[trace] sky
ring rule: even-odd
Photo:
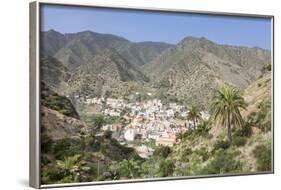
[[[225,16],[185,13],[160,12],[148,11],[100,8],[51,5],[46,4],[41,7],[41,31],[46,31],[53,29],[62,33],[72,33],[90,30],[95,32],[111,34],[123,37],[133,42],[150,41],[159,41],[176,44],[184,38],[188,36],[199,37],[205,37],[210,40],[219,44],[225,44],[252,47],[256,47],[271,50],[271,19],[267,18],[262,18]]]

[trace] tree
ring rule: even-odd
[[[211,106],[211,111],[213,120],[219,123],[224,126],[227,126],[228,136],[228,140],[231,144],[232,140],[232,136],[231,133],[232,127],[241,126],[239,127],[243,126],[243,122],[244,122],[240,112],[241,109],[246,109],[246,104],[244,98],[243,98],[238,90],[232,87],[228,86],[223,86],[215,92]]]
[[[107,139],[111,139],[112,135],[112,131],[108,130],[107,129],[104,133],[104,138]]]
[[[170,147],[166,146],[159,146],[161,147],[157,147],[155,150],[154,155],[159,156],[165,158],[169,157],[168,156],[172,151]]]
[[[206,137],[208,134],[211,128],[209,127],[209,123],[208,121],[204,121],[202,122],[198,125],[196,131],[194,132],[198,135]]]
[[[141,163],[139,161],[132,159],[128,160],[124,160],[119,163],[118,164],[118,170],[119,170],[122,177],[125,177],[129,179],[135,179],[135,178],[140,176],[141,171]]]
[[[102,115],[98,115],[93,118],[95,128],[99,130],[103,125],[104,123],[105,125],[105,120],[103,116]]]
[[[78,154],[73,156],[65,158],[64,160],[57,160],[57,164],[58,168],[60,168],[64,174],[65,178],[63,181],[72,182],[78,182],[79,175],[79,171],[81,166],[80,159],[81,156]]]
[[[193,122],[194,128],[195,130],[196,123],[201,117],[200,111],[199,110],[197,106],[193,105],[192,105],[188,113],[187,118],[188,120],[192,120]]]
[[[169,160],[162,160],[161,162],[160,160],[158,175],[160,176],[158,177],[163,177],[172,176],[175,168],[175,165],[173,161]]]

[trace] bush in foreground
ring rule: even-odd
[[[260,171],[270,171],[271,169],[271,159],[272,161],[271,154],[271,148],[270,144],[265,144],[267,145],[259,145],[255,148],[253,152],[256,158],[257,162],[257,170]]]
[[[236,154],[235,153],[224,150],[220,150],[216,152],[216,153],[213,160],[208,163],[201,171],[200,174],[217,174],[230,173],[234,173],[238,172],[242,170],[242,163],[239,161],[235,159]]]
[[[247,142],[247,138],[245,137],[237,136],[233,138],[233,143],[232,141],[233,145],[236,145],[238,147],[244,146]]]

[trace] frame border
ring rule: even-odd
[[[30,86],[30,94],[29,98],[30,114],[29,119],[30,123],[29,130],[29,185],[34,188],[41,188],[70,187],[80,186],[101,185],[147,182],[181,180],[192,179],[209,178],[230,177],[256,175],[269,174],[275,174],[274,160],[275,153],[274,149],[275,139],[275,134],[274,130],[275,126],[274,115],[275,110],[274,103],[274,81],[275,45],[274,41],[275,37],[274,15],[265,15],[257,14],[239,13],[221,12],[183,9],[174,9],[154,7],[147,7],[143,6],[141,7],[117,5],[80,3],[72,2],[58,2],[60,1],[53,2],[46,0],[39,0],[29,3],[29,27],[30,49],[29,54],[30,64],[29,68],[30,76],[29,82]],[[266,18],[271,19],[271,53],[272,75],[271,89],[272,103],[272,171],[260,172],[234,173],[230,174],[203,175],[193,176],[182,176],[174,177],[156,178],[136,179],[112,181],[101,181],[91,182],[71,183],[59,184],[41,185],[41,179],[40,158],[41,152],[40,143],[41,145],[40,134],[40,65],[39,61],[40,51],[40,47],[41,5],[50,5],[59,6],[99,8],[121,10],[144,11],[163,12],[189,14],[221,16],[251,17],[256,18]]]

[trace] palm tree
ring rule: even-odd
[[[72,182],[77,182],[79,175],[79,173],[78,173],[81,166],[80,159],[81,155],[78,154],[70,157],[67,157],[63,160],[57,160],[56,162],[58,167],[63,171],[65,176],[70,178]]]
[[[211,106],[211,111],[213,120],[220,123],[221,125],[226,126],[227,126],[228,134],[228,139],[230,143],[232,142],[231,127],[232,125],[233,127],[240,126],[240,128],[243,124],[243,119],[240,112],[241,109],[246,109],[246,104],[244,98],[243,98],[238,90],[232,87],[228,86],[223,86],[215,92]]]
[[[195,130],[196,121],[197,122],[201,117],[201,115],[199,110],[197,106],[193,105],[192,105],[188,113],[187,118],[188,120],[192,120],[193,122],[193,126]]]
[[[126,177],[130,179],[133,179],[139,176],[140,174],[140,165],[139,161],[132,159],[128,160],[123,160],[123,161],[119,163],[119,167],[122,175],[124,176],[122,177]]]

